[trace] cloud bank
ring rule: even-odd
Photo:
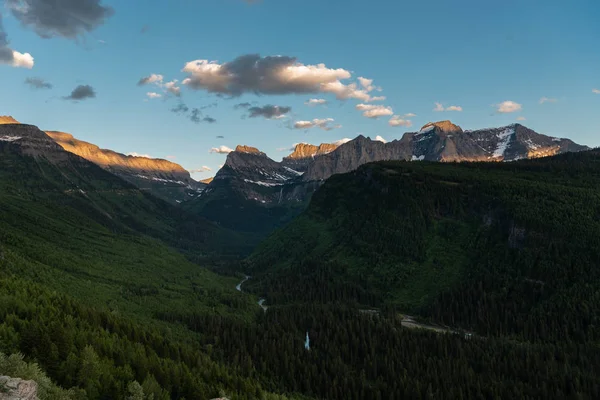
[[[182,84],[194,90],[201,90],[222,95],[239,96],[245,93],[276,95],[312,93],[330,93],[335,95],[338,100],[356,99],[365,102],[375,101],[369,92],[380,89],[372,86],[372,81],[362,77],[358,78],[360,83],[341,83],[353,77],[349,71],[340,68],[336,69],[328,68],[325,64],[305,65],[298,62],[296,58],[287,56],[272,56],[262,57],[257,54],[246,54],[238,57],[232,61],[220,64],[216,61],[201,59],[186,63],[182,71],[189,74],[187,78],[183,80]]]

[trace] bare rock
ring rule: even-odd
[[[36,382],[32,380],[23,380],[19,378],[13,378],[6,376],[0,376],[0,400],[38,400],[37,391],[38,386]]]

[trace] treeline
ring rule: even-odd
[[[261,375],[270,379],[270,384],[282,391],[297,392],[323,399],[551,399],[591,399],[600,397],[600,382],[597,378],[600,366],[600,351],[596,345],[535,343],[480,337],[467,338],[458,334],[443,334],[404,328],[394,313],[374,314],[361,314],[356,309],[339,304],[271,307],[256,324],[246,324],[230,319],[185,312],[158,315],[169,322],[183,323],[189,328],[203,333],[204,344],[212,349],[213,356],[248,373],[256,369]],[[306,331],[310,334],[310,351],[303,348]]]

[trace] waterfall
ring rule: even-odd
[[[309,334],[307,330],[305,344],[305,348],[306,350],[310,350],[310,343]]]

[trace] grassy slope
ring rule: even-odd
[[[253,282],[255,290],[267,295],[271,304],[302,300],[311,301],[353,300],[370,305],[392,305],[408,311],[429,313],[442,316],[452,304],[439,305],[440,299],[487,303],[487,312],[493,314],[491,308],[514,304],[516,314],[551,312],[557,318],[571,307],[574,300],[593,303],[594,291],[599,289],[600,273],[595,266],[600,259],[600,195],[597,188],[600,183],[600,155],[594,151],[578,154],[567,154],[552,158],[504,164],[447,164],[388,162],[367,165],[352,173],[333,177],[315,194],[308,210],[294,222],[274,234],[261,245],[248,260],[248,267],[258,279]],[[466,325],[485,324],[465,312],[462,318]],[[593,319],[597,309],[586,311],[585,319]],[[499,311],[489,319],[503,318]]]

